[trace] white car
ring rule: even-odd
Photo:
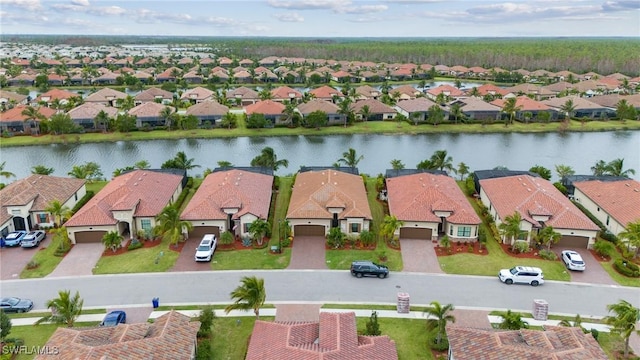
[[[217,237],[213,234],[205,234],[198,247],[196,248],[196,252],[194,258],[196,262],[207,261],[211,261],[213,255],[217,245]]]
[[[564,262],[566,267],[570,270],[579,271],[583,271],[586,269],[586,265],[580,254],[574,251],[570,250],[565,250],[561,252],[563,262]]]
[[[544,278],[543,273],[541,269],[536,267],[516,266],[510,269],[504,269],[500,270],[499,275],[499,279],[504,283],[510,285],[515,283],[528,284],[533,286],[537,286],[544,283]]]
[[[27,248],[36,247],[45,239],[46,235],[45,231],[40,230],[30,231],[27,235],[25,235],[20,244],[22,248]]]

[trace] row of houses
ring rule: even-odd
[[[521,237],[512,240],[531,241],[536,232],[550,225],[562,235],[560,246],[588,248],[592,246],[600,229],[566,197],[549,182],[530,172],[488,170],[474,172],[478,196],[498,225],[515,212],[521,215]],[[186,183],[186,173],[181,170],[135,170],[114,178],[65,223],[72,243],[100,242],[106,232],[115,231],[126,237],[141,231],[149,232],[156,224],[156,217],[163,208],[177,200]],[[476,241],[481,221],[453,178],[442,172],[425,172],[417,170],[387,171],[385,191],[390,213],[405,223],[395,232],[397,237],[429,240],[436,240],[446,235],[453,241]],[[363,180],[355,168],[303,167],[297,174],[286,216],[295,236],[316,236],[322,241],[332,228],[339,227],[343,233],[357,237],[362,231],[371,229],[372,217]],[[193,230],[187,236],[198,238],[207,233],[220,234],[228,230],[239,237],[248,236],[250,224],[257,219],[269,219],[274,179],[272,171],[262,168],[221,168],[206,177],[181,214],[181,220],[192,222]],[[45,210],[49,201],[58,200],[71,209],[86,193],[83,180],[40,175],[33,175],[10,184],[0,192],[3,210],[0,215],[0,228],[3,234],[13,231],[53,226],[55,218]],[[640,208],[631,204],[640,204],[640,182],[622,178],[615,181],[592,179],[573,182],[574,198],[599,218],[613,234],[623,231],[628,223],[640,220]]]

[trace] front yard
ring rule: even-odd
[[[179,255],[179,252],[172,250],[168,240],[158,240],[162,242],[157,246],[146,248],[140,248],[135,250],[112,256],[102,256],[98,261],[93,271],[94,275],[103,274],[137,273],[150,272],[166,272],[173,266]]]

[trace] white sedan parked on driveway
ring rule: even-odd
[[[571,250],[565,250],[561,252],[563,262],[564,262],[566,267],[570,270],[580,271],[584,271],[586,268],[585,262],[583,260],[580,254],[575,251]]]

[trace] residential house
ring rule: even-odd
[[[135,71],[135,72],[132,76],[139,80],[141,83],[146,84],[152,81],[154,77],[153,74],[147,71],[143,71],[137,70],[139,71]]]
[[[230,231],[233,235],[242,237],[249,236],[249,226],[258,219],[267,220],[271,203],[272,188],[274,179],[272,171],[268,174],[264,173],[264,169],[252,168],[244,168],[232,169],[224,168],[215,170],[205,178],[200,186],[181,214],[181,220],[190,221],[194,229],[190,232],[189,237],[199,239],[205,234],[214,234],[219,238],[221,232]]]
[[[580,360],[605,360],[609,358],[590,333],[585,334],[580,327],[544,326],[544,330],[532,330],[526,329],[512,330],[481,329],[452,325],[448,325],[446,329],[449,346],[448,360],[466,360],[489,359],[512,360],[530,359],[549,360],[563,359]]]
[[[246,70],[242,70],[233,73],[233,77],[235,82],[238,83],[251,83],[253,82],[253,78],[250,72]]]
[[[197,117],[201,125],[209,122],[213,126],[219,123],[224,116],[229,112],[229,108],[213,100],[206,100],[191,106],[186,110],[186,115],[193,115]]]
[[[34,86],[36,76],[31,74],[23,73],[22,73],[14,77],[11,77],[7,79],[7,84],[8,86],[21,87]]]
[[[365,100],[359,100],[351,105],[351,110],[355,113],[356,119],[360,119],[366,121],[390,120],[394,119],[397,114],[396,110],[390,106],[385,104],[378,100],[372,99]],[[362,110],[365,106],[368,107],[369,115],[367,119],[363,119]]]
[[[168,82],[176,82],[177,76],[179,76],[182,74],[182,70],[176,67],[171,67],[156,75],[156,82],[160,84]]]
[[[478,231],[481,221],[454,179],[446,175],[423,172],[413,174],[386,178],[386,184],[389,213],[405,223],[396,232],[400,239],[405,238],[432,240],[437,240],[439,234],[446,235],[453,241],[477,241]]]
[[[340,70],[339,71],[333,72],[331,75],[331,79],[334,81],[341,83],[346,83],[354,81],[356,79],[353,75],[346,71]]]
[[[53,73],[49,73],[48,75],[47,73],[47,81],[50,86],[61,86],[65,84],[67,80],[67,77],[65,76]]]
[[[276,102],[272,100],[263,100],[247,106],[245,108],[245,112],[247,116],[251,116],[252,114],[256,113],[264,115],[267,120],[271,122],[272,125],[277,125],[285,122],[280,120],[283,116],[283,111],[285,110],[286,106],[280,102]]]
[[[427,120],[429,111],[429,108],[437,104],[431,100],[424,97],[407,100],[398,101],[394,107],[397,112],[407,117],[411,121],[415,123],[423,122]]]
[[[326,85],[310,90],[309,93],[316,99],[322,100],[324,101],[335,102],[334,98],[335,99],[344,99],[344,94],[342,92],[327,85]]]
[[[465,92],[453,86],[446,84],[444,84],[437,87],[426,90],[426,96],[435,102],[440,94],[445,97],[445,101],[452,100],[466,96]]]
[[[107,106],[117,107],[117,103],[118,99],[125,99],[128,95],[125,93],[109,88],[103,88],[91,94],[84,99],[85,103],[101,103]]]
[[[100,127],[100,124],[96,124],[95,119],[102,110],[107,114],[109,118],[115,118],[119,111],[113,107],[108,107],[101,103],[85,103],[72,109],[67,113],[75,123],[85,129],[95,129]]]
[[[52,201],[58,201],[65,207],[71,209],[86,195],[85,180],[72,178],[67,178],[45,175],[38,175],[34,174],[23,179],[17,180],[9,184],[0,191],[0,203],[2,207],[0,211],[0,235],[4,236],[11,231],[22,230],[28,231],[42,227],[52,227],[55,221],[54,216],[45,210]]]
[[[100,242],[106,233],[113,231],[125,237],[134,236],[139,229],[149,233],[156,224],[156,218],[166,206],[175,203],[187,182],[185,170],[168,169],[166,170],[134,170],[114,178],[65,223],[70,240],[73,244],[82,243]]]
[[[502,112],[502,108],[493,104],[489,103],[477,98],[469,97],[470,98],[459,99],[449,104],[450,107],[457,103],[462,107],[460,108],[466,119],[473,121],[478,121],[489,122],[499,120]]]
[[[389,90],[389,95],[393,98],[397,100],[407,100],[414,99],[418,96],[422,94],[422,92],[411,85],[402,85]]]
[[[327,124],[331,125],[338,124],[344,124],[346,120],[346,115],[339,113],[339,107],[332,102],[327,101],[318,99],[313,99],[306,103],[302,103],[297,106],[297,110],[303,117],[303,119],[313,112],[318,111],[324,112],[327,116]]]
[[[54,88],[38,96],[35,100],[36,103],[45,103],[50,108],[52,104],[56,99],[60,105],[66,105],[71,97],[81,97],[81,95],[62,89]]]
[[[215,99],[215,92],[206,88],[200,87],[195,87],[197,88],[190,89],[186,91],[181,95],[180,99],[183,101],[189,101],[194,104],[207,100]]]
[[[128,114],[131,115],[136,116],[136,127],[141,128],[149,127],[152,128],[167,125],[166,122],[167,119],[162,116],[162,111],[166,108],[170,109],[171,113],[175,112],[174,108],[163,104],[152,102],[147,102],[136,106],[128,111]]]
[[[563,247],[572,247],[591,248],[600,229],[548,180],[528,175],[516,175],[503,177],[479,179],[481,200],[495,220],[496,225],[503,223],[506,217],[518,212],[522,219],[520,226],[521,232],[517,239],[511,239],[503,238],[503,242],[510,240],[512,245],[516,240],[531,242],[537,232],[545,227],[550,226],[563,236],[556,246]]]
[[[504,97],[510,93],[506,90],[493,84],[483,84],[483,85],[466,90],[467,94],[470,95],[474,88],[476,89],[479,96],[483,98],[489,96],[494,99],[496,98],[500,98]]]
[[[200,321],[192,321],[191,317],[181,314],[173,310],[159,317],[152,323],[119,324],[118,326],[90,327],[76,327],[72,328],[62,327],[57,328],[42,349],[57,349],[57,355],[43,353],[35,356],[35,360],[47,360],[53,358],[81,360],[102,359],[139,359],[170,360],[191,360],[196,358],[197,336],[200,325]]]
[[[550,119],[557,119],[558,115],[557,111],[549,106],[539,101],[535,100],[523,95],[516,98],[515,106],[518,110],[515,114],[515,119],[521,121],[528,121],[537,118],[540,113],[545,112],[550,113]],[[503,98],[495,100],[489,103],[503,109],[507,100]],[[531,118],[526,118],[526,114],[530,114]],[[505,116],[509,116],[506,113]]]
[[[289,101],[297,103],[301,101],[302,97],[302,93],[294,89],[287,86],[282,86],[271,90],[272,100],[278,102],[282,102]]]
[[[640,94],[629,95],[611,94],[606,95],[602,95],[589,97],[589,101],[593,102],[613,111],[616,111],[618,103],[622,100],[626,101],[628,105],[634,106],[636,110],[640,111]]]
[[[232,66],[233,62],[234,61],[226,57],[220,57],[222,58],[218,58],[218,62],[219,66],[224,67],[228,67]]]
[[[204,78],[198,71],[192,70],[183,75],[183,79],[188,83],[195,84],[200,84],[204,82]]]
[[[356,98],[356,100],[379,99],[382,95],[381,91],[368,85],[362,85],[364,86],[359,86],[355,88]]]
[[[576,118],[581,118],[598,119],[610,117],[614,117],[615,112],[603,106],[593,102],[590,99],[577,96],[566,96],[568,97],[554,98],[542,101],[542,103],[554,109],[558,113],[563,113],[562,107],[570,100],[573,104],[574,110],[572,116]]]
[[[245,106],[250,104],[254,104],[260,100],[259,93],[252,89],[242,86],[227,92],[226,96],[228,100],[235,104],[239,106]]]
[[[101,85],[112,85],[116,84],[117,80],[117,79],[119,75],[113,72],[109,71],[93,79],[92,80],[92,84]]]
[[[539,101],[555,97],[557,93],[544,87],[528,83],[524,83],[512,87],[504,88],[507,92],[516,96],[526,95],[538,101]]]
[[[304,168],[297,174],[286,217],[292,227],[295,236],[319,236],[323,237],[328,234],[331,228],[339,227],[343,233],[356,235],[365,230],[369,230],[372,218],[363,181],[359,175],[336,170],[332,168],[306,171]]]
[[[143,103],[150,102],[155,102],[163,104],[172,104],[174,94],[168,91],[163,90],[157,87],[151,87],[141,92],[135,96],[134,101],[135,105],[139,105]]]
[[[2,132],[7,131],[11,133],[29,133],[34,134],[38,132],[40,120],[38,119],[27,119],[29,118],[21,113],[28,108],[26,105],[18,105],[4,112],[0,113],[0,129]],[[45,118],[48,119],[57,112],[56,110],[46,107],[37,107],[37,112]]]
[[[0,105],[5,109],[13,107],[13,106],[21,104],[26,105],[28,100],[28,96],[19,94],[12,92],[0,89]]]
[[[629,223],[640,221],[640,182],[636,180],[614,178],[610,181],[604,177],[595,180],[577,181],[572,182],[574,188],[573,195],[573,200],[580,204],[601,222],[605,226],[607,230],[617,236],[621,232],[625,231]]]
[[[575,88],[574,84],[563,81],[559,81],[559,82],[544,86],[544,89],[551,92],[555,93],[557,97],[558,96],[562,93],[568,93],[574,90]]]

